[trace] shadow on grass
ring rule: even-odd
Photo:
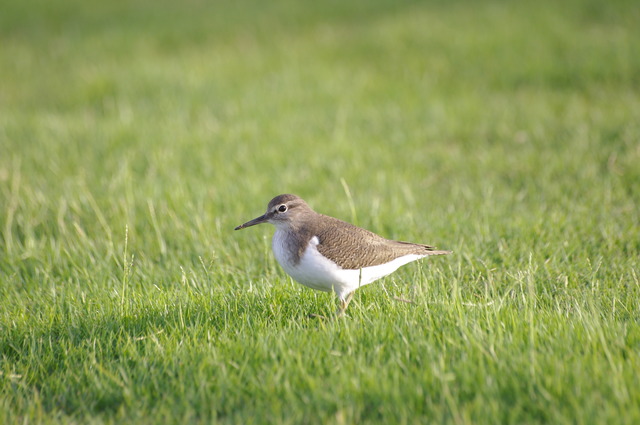
[[[12,405],[19,410],[39,399],[44,410],[72,415],[82,412],[86,414],[114,414],[140,397],[160,402],[170,389],[163,387],[163,375],[181,371],[188,374],[197,373],[198,367],[192,368],[191,364],[203,363],[214,369],[221,365],[211,364],[217,356],[211,354],[220,351],[222,359],[235,358],[224,353],[251,345],[251,341],[262,336],[293,328],[314,330],[327,325],[321,321],[307,318],[305,310],[316,311],[309,297],[299,298],[280,291],[272,291],[270,296],[243,292],[236,294],[223,293],[187,295],[182,293],[167,295],[160,300],[146,299],[128,307],[124,313],[116,301],[95,313],[85,307],[60,309],[47,321],[31,322],[25,321],[7,329],[0,337],[0,358],[4,375],[21,377],[13,382],[5,381],[1,386],[12,388]],[[165,379],[177,386],[174,378]]]

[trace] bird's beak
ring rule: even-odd
[[[268,218],[267,214],[265,214],[261,216],[251,220],[241,225],[237,226],[234,230],[239,230],[256,225],[263,223],[268,222]]]

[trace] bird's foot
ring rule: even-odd
[[[311,313],[306,317],[313,319],[320,319],[324,321],[330,321],[338,319],[344,315],[344,311],[337,310],[335,314],[330,316],[326,316],[318,314]]]
[[[412,304],[414,304],[414,301],[407,299],[401,298],[395,295],[393,299],[397,301]]]

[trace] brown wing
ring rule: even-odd
[[[412,254],[425,256],[430,255],[441,255],[451,253],[447,251],[438,251],[432,246],[389,240],[367,230],[339,220],[332,217],[325,216],[336,225],[330,226],[325,226],[323,230],[315,233],[319,240],[317,248],[321,254],[330,259],[344,269],[357,269],[382,264],[403,256]]]

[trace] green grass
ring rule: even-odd
[[[475,423],[640,424],[640,12],[635,1],[565,1],[293,2],[116,1],[99,2],[25,0],[4,4],[0,21],[0,423]],[[403,267],[394,275],[358,291],[346,317],[333,323],[307,319],[307,313],[330,313],[335,307],[333,297],[296,285],[277,265],[271,253],[269,225],[233,232],[233,227],[262,213],[270,197],[287,192],[303,196],[316,210],[348,220],[391,238],[434,244],[455,254]]]

